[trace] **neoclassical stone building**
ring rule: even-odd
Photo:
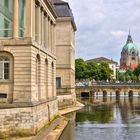
[[[129,33],[127,40],[127,41],[122,50],[121,54],[120,65],[120,69],[131,70],[133,71],[138,66],[139,62],[139,51],[136,45],[133,44],[133,41],[131,36]]]
[[[0,127],[0,135],[2,135],[4,131],[14,132],[13,133],[22,131],[22,133],[34,133],[42,127],[49,121],[54,118],[58,111],[56,93],[56,86],[55,82],[56,74],[56,57],[55,38],[55,34],[56,20],[57,16],[53,6],[49,0],[1,0],[0,5],[0,118],[1,122]]]
[[[52,0],[54,6],[58,17],[56,21],[56,64],[56,80],[57,94],[59,106],[60,108],[63,107],[69,106],[74,104],[76,99],[75,96],[75,38],[75,31],[77,30],[76,26],[72,12],[68,3],[60,0]]]

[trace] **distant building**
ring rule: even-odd
[[[131,36],[129,33],[127,40],[127,41],[122,50],[121,54],[120,65],[120,69],[128,70],[132,70],[133,71],[136,67],[137,69],[137,67],[139,63],[139,51],[136,45],[133,44],[133,41]]]
[[[105,62],[109,64],[110,69],[113,71],[112,78],[115,79],[116,79],[116,72],[117,66],[117,62],[116,62],[111,59],[109,59],[104,57],[101,57],[92,59],[86,61],[87,63],[92,62],[96,62],[98,64],[102,63],[100,62]]]

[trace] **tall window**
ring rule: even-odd
[[[40,91],[40,57],[37,53],[36,62],[36,83],[37,93],[36,91],[37,95],[36,93],[37,100],[40,99],[40,93],[39,95]]]
[[[61,77],[56,77],[56,88],[61,88]]]
[[[51,82],[52,86],[52,94],[54,97],[54,63],[52,61],[52,74],[51,79],[52,77],[52,84]]]
[[[9,9],[9,0],[4,0],[4,4],[7,9]]]
[[[46,58],[45,63],[45,74],[44,72],[45,76],[44,74],[45,81],[46,93],[46,99],[48,96],[48,60]]]
[[[0,5],[0,37],[12,37],[12,30],[13,24],[12,26],[13,22],[13,0],[1,0]]]
[[[9,70],[10,66],[9,68],[10,62],[8,58],[4,56],[0,56],[0,80],[8,80],[9,78]]]
[[[4,19],[4,26],[5,28],[4,37],[8,37],[9,35],[8,31],[10,23],[8,20]]]
[[[36,4],[35,9],[35,39],[37,43],[38,40],[38,6]]]
[[[19,0],[19,37],[24,37],[25,23],[25,0]]]

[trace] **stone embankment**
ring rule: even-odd
[[[58,140],[60,136],[63,132],[67,125],[69,121],[67,118],[62,116],[63,115],[68,114],[68,113],[76,111],[81,109],[85,106],[79,102],[77,102],[76,105],[77,106],[75,106],[61,110],[59,110],[59,116],[49,124],[47,124],[49,125],[43,128],[45,129],[42,129],[38,135],[32,137],[24,138],[13,138],[10,140]]]

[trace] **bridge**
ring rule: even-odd
[[[132,96],[140,97],[140,84],[96,84],[92,86],[76,86],[76,96],[79,97],[84,97],[101,96],[105,97],[110,96],[110,97],[114,96],[119,97],[119,96],[134,97]]]

